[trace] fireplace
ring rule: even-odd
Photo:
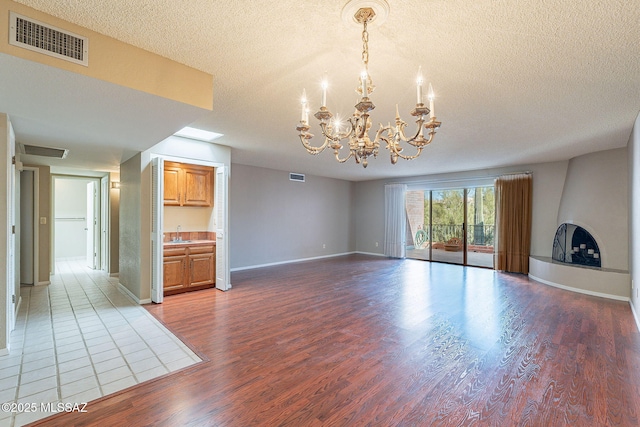
[[[558,229],[555,236],[553,246],[552,259],[555,261],[573,265],[585,266],[599,268],[601,267],[601,254],[597,242],[589,232],[583,228],[574,224],[564,223]]]

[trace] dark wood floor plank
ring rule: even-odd
[[[346,426],[375,425],[394,426],[495,426],[628,426],[639,425],[640,393],[640,337],[628,304],[564,291],[530,281],[526,276],[412,260],[397,260],[361,255],[350,256],[237,272],[232,275],[233,289],[224,293],[212,289],[168,297],[163,304],[146,307],[206,360],[200,364],[88,404],[89,414],[62,414],[38,423],[53,426],[123,425],[184,426]]]

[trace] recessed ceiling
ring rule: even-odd
[[[409,112],[415,104],[415,76],[419,66],[436,91],[438,118],[443,123],[434,140],[419,159],[391,166],[386,150],[365,169],[353,163],[338,164],[330,152],[310,157],[301,145],[295,129],[299,115],[299,99],[304,87],[314,108],[319,105],[321,77],[326,73],[330,83],[328,103],[331,110],[346,115],[352,113],[362,50],[361,28],[340,18],[346,1],[304,2],[293,0],[263,2],[194,0],[187,2],[156,0],[151,8],[147,0],[86,0],[78,3],[61,0],[18,0],[25,5],[212,74],[214,78],[214,110],[195,121],[192,126],[225,134],[216,142],[232,147],[232,162],[353,180],[418,175],[559,160],[590,152],[625,146],[640,107],[640,2],[611,0],[595,2],[494,0],[389,0],[389,17],[369,30],[370,74],[377,88],[371,97],[377,108],[371,113],[375,125],[393,120],[397,103],[404,120],[412,124]],[[179,108],[173,103],[142,96],[138,101],[151,108],[148,115],[127,121],[126,129],[119,129],[121,99],[139,98],[128,90],[84,81],[89,90],[82,101],[87,120],[102,124],[99,132],[89,125],[69,128],[69,123],[22,110],[11,115],[19,138],[61,146],[85,144],[95,146],[96,158],[86,164],[97,165],[112,143],[111,133],[143,131],[145,144],[121,147],[133,151],[154,140],[158,141],[183,127],[165,119]],[[5,101],[6,87],[1,90],[0,111],[13,112],[20,100]],[[46,78],[49,71],[22,64],[22,68]],[[3,73],[17,60],[1,57]],[[319,129],[315,126],[313,143],[320,144]],[[65,98],[61,110],[79,100]],[[107,103],[93,94],[107,94]],[[64,79],[84,79],[76,75]]]

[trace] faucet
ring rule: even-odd
[[[176,241],[182,241],[181,234],[181,226],[179,225],[178,224],[177,229]]]

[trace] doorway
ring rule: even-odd
[[[53,253],[54,261],[65,260],[84,260],[86,266],[92,269],[102,269],[102,254],[101,211],[101,187],[100,178],[75,176],[53,176],[53,216],[54,220],[53,231],[54,236]]]
[[[165,161],[186,165],[204,166],[212,169],[215,176],[213,188],[209,190],[213,199],[213,207],[202,209],[198,208],[200,219],[192,217],[188,225],[190,229],[203,228],[208,230],[201,235],[215,235],[215,253],[214,257],[215,271],[215,288],[225,291],[231,288],[228,254],[229,250],[228,231],[228,182],[229,178],[228,167],[223,164],[209,161],[159,156],[154,156],[152,160],[152,212],[151,261],[152,265],[151,280],[151,302],[160,303],[164,300],[164,246],[165,228],[167,237],[173,235],[180,238],[190,230],[184,227],[187,217],[184,213],[187,206],[178,207],[171,197],[175,188],[172,184],[176,180],[166,180],[168,191],[165,193]],[[172,177],[173,169],[168,169],[168,176]],[[165,207],[165,198],[171,202]],[[169,207],[177,210],[169,212]]]
[[[406,193],[406,211],[408,224],[406,253],[408,258],[490,268],[494,265],[495,206],[493,186],[481,186],[477,187],[434,190],[411,190]]]

